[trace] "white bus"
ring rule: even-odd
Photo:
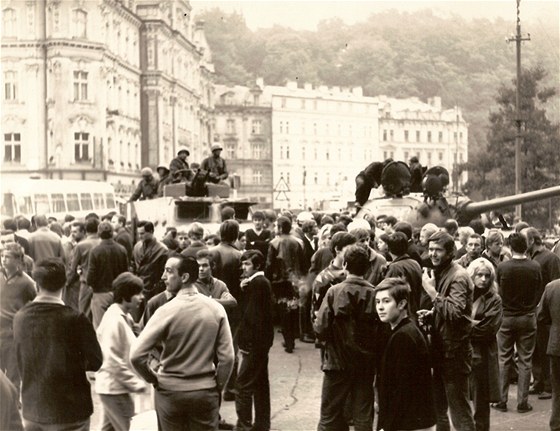
[[[20,214],[30,219],[34,215],[41,214],[63,220],[65,215],[69,214],[79,219],[93,212],[101,216],[112,211],[118,211],[114,190],[112,185],[108,183],[95,181],[40,179],[20,179],[16,180],[1,178],[1,212],[2,218],[10,218]]]

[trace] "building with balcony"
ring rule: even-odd
[[[32,175],[49,178],[105,180],[114,184],[119,193],[128,194],[138,180],[141,167],[169,163],[179,145],[189,146],[192,154],[202,154],[209,143],[211,120],[208,113],[212,111],[211,58],[201,26],[194,23],[189,2],[182,0],[104,0],[94,1],[72,0],[52,0],[30,1],[8,0],[2,2],[2,59],[4,84],[2,98],[2,174],[14,177],[28,177]]]
[[[215,114],[214,143],[222,144],[223,150],[222,155],[226,160],[230,175],[239,175],[240,182],[237,192],[238,197],[250,199],[266,209],[272,207],[274,186],[273,179],[271,105],[271,96],[260,79],[252,88],[241,86],[228,87],[220,85],[215,86],[216,99],[215,104]]]

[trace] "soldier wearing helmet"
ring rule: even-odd
[[[157,193],[158,197],[162,197],[163,195],[163,190],[164,186],[170,183],[171,179],[170,173],[169,169],[165,166],[161,165],[157,167],[158,178],[159,177],[158,189]]]
[[[202,161],[201,169],[209,173],[208,177],[208,181],[215,183],[219,183],[224,180],[228,177],[227,167],[225,160],[221,156],[222,147],[218,144],[214,144],[211,148],[212,156],[208,157]]]
[[[171,180],[170,182],[176,183],[188,181],[190,178],[190,172],[189,165],[187,162],[187,158],[190,154],[189,150],[185,147],[179,147],[177,152],[177,156],[171,161],[169,169],[170,173]]]
[[[139,183],[136,189],[129,199],[129,202],[139,200],[148,200],[153,199],[157,197],[158,187],[158,182],[153,176],[153,172],[151,168],[146,167],[141,170],[142,179]]]

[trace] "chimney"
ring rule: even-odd
[[[264,79],[262,77],[258,77],[256,80],[256,86],[257,86],[262,90],[264,87]]]
[[[328,87],[324,85],[320,85],[322,86],[319,86],[319,91],[324,93],[328,92]]]
[[[305,83],[304,85],[304,89],[307,91],[312,91],[313,89],[313,85],[310,83]]]
[[[293,81],[288,81],[286,86],[288,89],[295,90],[299,87],[298,86],[297,82]]]
[[[433,105],[436,109],[441,111],[442,107],[442,103],[441,98],[442,97],[436,96],[432,99],[433,101]]]
[[[339,94],[340,92],[340,87],[338,86],[333,86],[332,88],[332,92],[335,94]]]

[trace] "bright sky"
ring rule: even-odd
[[[512,22],[512,32],[515,28],[516,12],[516,0],[469,1],[465,0],[444,1],[440,0],[425,1],[417,0],[401,1],[397,0],[389,1],[374,0],[324,1],[317,0],[281,1],[274,0],[232,1],[211,0],[209,1],[190,1],[195,13],[208,8],[218,7],[226,12],[236,11],[243,14],[249,29],[267,28],[276,24],[300,30],[315,30],[318,23],[323,20],[333,17],[339,17],[348,24],[352,24],[365,20],[370,14],[389,9],[394,9],[411,12],[426,9],[432,9],[435,14],[442,16],[458,15],[467,18],[484,18],[492,19],[499,17]],[[522,32],[524,20],[552,21],[558,23],[560,19],[560,0],[543,1],[533,0],[521,0]]]

